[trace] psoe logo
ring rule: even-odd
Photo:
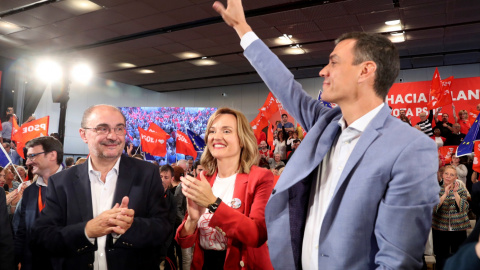
[[[32,125],[27,127],[23,127],[22,129],[23,133],[31,132],[35,131],[46,130],[46,124],[35,124],[37,125]]]

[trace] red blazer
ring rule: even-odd
[[[224,269],[254,269],[273,269],[266,244],[267,234],[265,220],[265,207],[273,188],[273,174],[269,170],[255,166],[252,166],[249,174],[237,174],[233,197],[241,200],[241,205],[238,209],[234,209],[222,202],[211,219],[209,226],[219,228],[224,232],[228,238],[226,258],[224,266]],[[179,227],[176,234],[175,239],[183,249],[195,245],[191,269],[202,269],[204,257],[203,250],[200,246],[198,232],[197,228],[193,234],[185,237],[180,237],[180,231],[182,230],[188,214],[188,211],[184,220]],[[206,176],[212,187],[216,177],[216,173],[211,176]]]

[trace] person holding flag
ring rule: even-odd
[[[187,213],[183,222],[178,229],[175,238],[182,248],[189,248],[195,244],[191,269],[237,269],[242,266],[248,269],[273,269],[266,244],[267,236],[264,212],[265,206],[273,188],[273,175],[269,170],[255,166],[259,156],[256,140],[252,130],[246,118],[241,112],[228,108],[220,108],[209,118],[205,140],[207,146],[201,158],[201,164],[205,170],[196,178],[189,176],[181,177],[183,194],[187,197]]]

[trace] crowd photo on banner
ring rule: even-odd
[[[242,0],[230,0],[226,3],[214,2],[212,13],[219,15],[217,23],[222,22],[243,51],[241,60],[249,64],[268,89],[255,95],[256,102],[250,112],[236,108],[237,103],[209,103],[191,107],[170,107],[165,103],[152,107],[139,107],[137,102],[117,104],[88,104],[81,113],[75,111],[75,132],[66,143],[65,127],[56,130],[51,123],[53,116],[34,113],[26,117],[18,117],[12,104],[0,113],[0,222],[0,270],[122,269],[199,270],[318,270],[411,269],[480,270],[480,77],[456,78],[440,67],[430,67],[427,81],[401,82],[399,50],[386,35],[363,32],[344,33],[335,40],[328,62],[319,72],[322,87],[312,95],[295,79],[291,70],[257,34],[262,33],[257,20],[243,10]],[[72,141],[81,144],[85,153],[77,155],[65,152],[64,145]]]

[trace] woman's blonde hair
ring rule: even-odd
[[[217,160],[212,155],[208,148],[208,143],[209,131],[214,121],[219,115],[228,114],[235,116],[237,123],[237,132],[241,149],[239,167],[238,173],[249,173],[252,166],[257,165],[259,153],[257,143],[252,129],[243,113],[234,109],[226,108],[220,108],[209,118],[206,130],[205,141],[207,145],[202,155],[200,162],[206,172],[207,175],[213,175],[217,169]]]

